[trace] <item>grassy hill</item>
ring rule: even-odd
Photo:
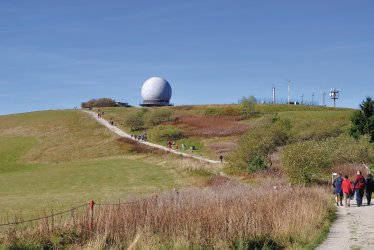
[[[0,116],[0,221],[8,214],[11,218],[14,211],[19,211],[27,218],[38,213],[43,210],[62,209],[89,201],[91,198],[100,201],[117,201],[130,195],[151,193],[183,186],[190,186],[196,179],[198,183],[199,177],[194,177],[175,171],[175,167],[164,163],[169,160],[154,154],[137,154],[132,152],[132,145],[120,140],[81,111],[43,111],[14,115]]]
[[[16,238],[10,229],[0,241],[7,246],[22,248],[26,246],[37,248],[50,247],[63,248],[68,246],[100,249],[109,247],[126,248],[135,240],[137,247],[151,249],[223,248],[312,249],[323,239],[331,222],[334,210],[329,186],[321,186],[332,170],[337,169],[342,172],[356,170],[358,165],[341,165],[368,162],[374,150],[365,137],[357,141],[349,137],[348,131],[353,110],[291,105],[258,105],[249,116],[243,118],[239,105],[211,105],[152,108],[103,108],[93,110],[103,114],[104,119],[113,120],[115,125],[134,135],[147,134],[150,141],[165,145],[171,138],[180,149],[182,143],[196,146],[197,150],[187,152],[215,159],[222,155],[227,162],[224,166],[201,163],[144,147],[129,140],[119,139],[97,123],[85,113],[75,110],[38,112],[0,117],[0,214],[4,215],[16,208],[28,217],[32,217],[36,211],[52,209],[56,211],[86,202],[92,198],[100,202],[124,200],[130,197],[139,201],[122,206],[99,208],[94,231],[87,234],[86,213],[72,222],[63,221],[36,224],[31,230],[22,230]],[[290,187],[290,181],[302,186]],[[181,188],[180,192],[171,191],[174,187]]]

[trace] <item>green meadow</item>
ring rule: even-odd
[[[26,219],[47,211],[64,209],[87,202],[91,199],[100,202],[116,202],[129,196],[146,194],[168,190],[175,186],[176,175],[172,170],[158,164],[135,158],[129,150],[131,146],[121,142],[113,135],[81,111],[43,111],[16,115],[0,116],[0,220],[7,216],[11,218],[16,214],[22,214]]]

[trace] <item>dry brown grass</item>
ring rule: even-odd
[[[238,135],[244,134],[249,128],[249,126],[245,124],[235,121],[233,117],[212,117],[189,115],[182,115],[177,118],[175,124],[181,127],[187,131],[188,136],[214,137],[222,137]]]
[[[180,247],[189,248],[197,247],[210,248],[232,248],[240,242],[244,242],[242,246],[250,249],[253,244],[269,245],[280,248],[289,247],[293,244],[305,245],[316,240],[332,209],[329,198],[324,190],[320,188],[295,188],[281,187],[274,189],[271,183],[254,188],[222,178],[209,188],[167,192],[158,196],[154,195],[144,199],[136,199],[129,203],[115,206],[99,205],[95,206],[94,227],[92,234],[86,231],[86,218],[79,220],[65,222],[61,221],[54,225],[53,231],[51,223],[44,222],[36,225],[32,230],[25,231],[19,230],[16,234],[8,232],[6,242],[11,245],[15,241],[20,241],[23,237],[49,239],[54,235],[63,235],[70,234],[70,244],[78,246],[101,244],[100,246],[121,248],[130,246],[138,236],[136,247],[140,249],[157,249],[162,246],[172,248]]]
[[[341,165],[336,165],[331,168],[331,171],[336,173],[340,173],[343,175],[341,176],[347,175],[352,180],[355,178],[356,174],[357,171],[361,171],[365,178],[368,173],[367,174],[367,169],[361,164],[339,164]]]

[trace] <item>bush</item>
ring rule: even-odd
[[[170,140],[178,140],[184,137],[183,131],[177,128],[172,126],[168,126],[160,125],[149,130],[148,134],[150,139],[154,141],[158,141],[158,142]]]
[[[254,128],[248,131],[239,141],[239,145],[228,157],[231,167],[238,167],[245,170],[256,157],[260,157],[265,160],[269,154],[275,151],[278,146],[285,145],[288,140],[288,131],[290,127],[290,124],[288,120],[280,120],[269,124],[262,127]]]
[[[165,122],[169,122],[172,121],[172,116],[173,112],[169,110],[162,109],[158,109],[153,112],[149,112],[145,115],[144,119],[147,126],[155,126]]]
[[[240,107],[240,112],[243,118],[248,118],[253,115],[255,110],[255,106],[257,102],[256,98],[254,96],[251,96],[247,97],[241,97],[243,98],[239,101]]]
[[[315,141],[308,141],[306,142],[302,142],[289,145],[285,148],[282,157],[282,161],[285,167],[285,172],[288,176],[292,183],[299,184],[309,184],[316,180],[322,178],[326,173],[328,168],[332,162],[327,150],[324,147],[324,143]]]
[[[142,109],[142,110],[128,117],[125,122],[125,125],[131,129],[131,131],[135,131],[143,129],[145,124],[144,120],[144,116],[147,112],[149,110],[145,109]]]
[[[309,184],[315,181],[318,181],[326,175],[332,165],[348,163],[369,163],[374,152],[373,145],[370,144],[368,138],[362,138],[357,141],[345,135],[336,138],[332,138],[324,141],[309,141],[292,144],[285,147],[282,157],[282,161],[285,167],[285,172],[293,183],[300,184]]]
[[[116,107],[117,105],[115,101],[113,99],[109,98],[101,98],[97,99],[92,99],[86,102],[82,102],[81,105],[82,108],[97,107]]]
[[[267,169],[267,165],[265,163],[264,159],[262,157],[258,156],[256,156],[249,164],[248,168],[248,172],[252,173],[257,171],[258,170],[263,170]]]

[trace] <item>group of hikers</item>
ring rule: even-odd
[[[336,206],[343,206],[343,200],[345,208],[346,207],[350,206],[350,201],[355,195],[356,199],[357,205],[359,207],[363,206],[362,205],[364,193],[367,199],[367,205],[369,206],[371,202],[371,196],[374,189],[374,185],[373,176],[370,174],[367,175],[367,178],[364,178],[361,171],[357,171],[357,173],[354,181],[350,181],[347,174],[343,178],[341,174],[338,174],[338,176],[333,182],[334,193],[336,200]]]
[[[139,135],[131,134],[131,138],[134,138],[135,140],[142,141],[148,141],[147,133],[145,132],[141,135]]]
[[[173,145],[175,149],[175,150],[179,151],[179,147],[177,143],[171,140],[170,139],[167,143],[167,145],[169,149],[173,149]],[[194,145],[190,146],[189,148],[192,152],[197,150],[196,146]],[[187,149],[187,145],[184,143],[182,143],[181,146],[183,151],[185,151]]]

